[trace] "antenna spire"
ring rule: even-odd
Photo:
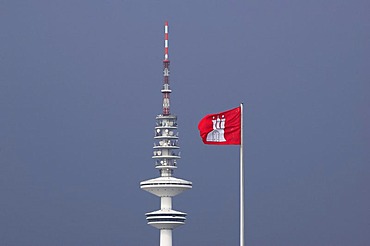
[[[168,43],[169,45],[168,38],[168,32],[169,30],[168,25],[168,21],[165,22],[164,31],[165,36],[164,39],[164,53],[163,68],[164,66],[163,75],[164,73],[163,87],[161,91],[163,94],[163,115],[170,115],[170,96],[171,90],[169,84],[169,76],[170,72],[169,67],[170,64],[168,50]]]
[[[165,35],[165,41],[164,43],[165,47],[164,54],[165,52],[164,56],[164,60],[168,60],[168,29],[169,31],[168,26],[168,21],[166,21],[165,24],[164,28],[166,29],[164,29]]]

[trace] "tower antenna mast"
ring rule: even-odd
[[[164,30],[165,35],[164,40],[164,48],[163,73],[164,76],[163,81],[163,88],[161,91],[163,95],[163,115],[169,115],[170,113],[170,96],[171,90],[169,84],[170,67],[169,69],[170,63],[168,51],[169,46],[168,33],[169,29],[167,20],[165,23]]]

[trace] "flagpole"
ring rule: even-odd
[[[244,246],[244,175],[243,156],[243,103],[240,104],[241,114],[241,133],[240,152],[240,246]]]

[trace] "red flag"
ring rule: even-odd
[[[198,127],[202,139],[205,144],[222,145],[241,145],[241,106],[233,109],[223,112],[212,114],[207,115],[199,122]]]

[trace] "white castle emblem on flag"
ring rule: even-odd
[[[214,115],[212,120],[213,126],[213,130],[207,134],[207,136],[206,140],[210,142],[225,142],[226,140],[224,136],[225,122],[226,120],[223,114],[221,117],[221,120],[219,116],[218,115],[217,118],[217,120],[215,116]]]

